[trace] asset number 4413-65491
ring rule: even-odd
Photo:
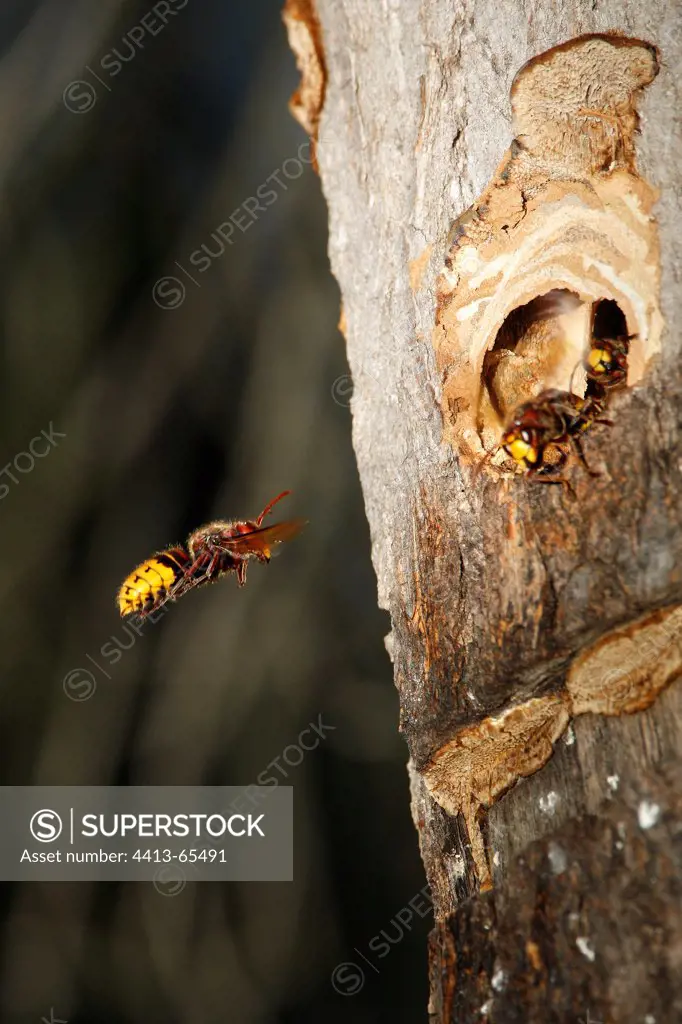
[[[168,863],[172,862],[183,863],[195,863],[199,862],[210,863],[226,863],[225,851],[221,849],[212,849],[202,848],[200,849],[185,849],[175,852],[167,849],[157,850],[136,850],[132,857],[133,861],[156,863]]]

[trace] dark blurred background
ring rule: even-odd
[[[318,179],[302,158],[307,140],[286,109],[298,78],[275,0],[249,4],[214,0],[172,0],[157,5],[117,0],[4,0],[0,9],[0,242],[3,346],[0,515],[2,526],[2,692],[0,715],[3,784],[251,784],[272,763],[295,792],[295,883],[287,884],[192,883],[172,899],[148,884],[2,886],[1,1022],[59,1020],[75,1024],[173,1022],[412,1022],[426,1019],[426,939],[431,917],[404,911],[425,885],[409,805],[405,747],[399,737],[397,701],[383,639],[390,624],[377,608],[368,532],[351,444],[350,387],[338,323],[339,297],[326,257],[326,210]],[[275,517],[306,516],[311,525],[270,567],[252,566],[244,591],[231,579],[190,594],[138,637],[122,625],[113,602],[120,581],[142,560],[213,517],[254,517],[279,490],[294,491]],[[325,738],[297,764],[300,733],[321,718]],[[268,194],[267,209],[244,213],[244,199]],[[236,210],[239,225],[225,242],[218,230]]]

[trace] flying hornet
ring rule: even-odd
[[[248,561],[252,558],[264,563],[269,562],[274,547],[297,536],[306,524],[306,519],[293,519],[266,527],[262,526],[263,519],[271,512],[275,504],[291,492],[285,491],[272,500],[255,520],[212,522],[192,532],[184,545],[178,544],[153,555],[133,570],[120,587],[117,598],[118,607],[122,617],[136,616],[142,618],[159,609],[169,601],[173,601],[199,586],[209,583],[234,572],[240,587],[245,584]]]

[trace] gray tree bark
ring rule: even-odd
[[[393,616],[389,647],[401,700],[401,727],[409,746],[413,812],[437,918],[430,945],[431,1019],[440,1022],[592,1021],[658,1024],[682,1020],[682,822],[680,757],[682,633],[682,368],[678,325],[682,320],[681,103],[682,7],[667,0],[573,0],[557,6],[544,0],[448,3],[443,0],[326,0],[289,2],[287,21],[305,81],[296,114],[317,137],[320,175],[330,211],[330,260],[342,294],[342,322],[354,381],[353,436],[370,524],[380,603]],[[472,471],[488,446],[457,431],[466,403],[463,366],[437,335],[461,293],[462,276],[446,276],[487,219],[491,244],[537,208],[538,191],[523,184],[529,161],[548,178],[607,187],[617,172],[634,169],[661,193],[654,210],[660,245],[661,336],[608,408],[613,424],[588,431],[585,448],[602,473],[597,481],[570,469],[577,500],[560,487],[538,487],[503,470]],[[635,120],[618,99],[611,114],[588,86],[578,122],[570,119],[570,84],[557,86],[555,109],[528,110],[517,88],[513,123],[509,89],[523,63],[584,33],[616,33],[659,48],[659,76],[636,97],[642,131],[623,142]],[[612,158],[585,171],[585,155],[575,156],[594,124],[614,146]],[[490,210],[512,178],[521,184],[517,223],[490,222]],[[607,91],[622,79],[608,64],[593,71]],[[546,133],[554,124],[561,138],[555,150]],[[524,266],[508,287],[523,290]],[[505,157],[524,117],[525,128]]]

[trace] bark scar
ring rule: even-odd
[[[587,713],[617,715],[634,713],[648,708],[662,691],[682,674],[682,604],[659,610],[603,636],[575,658],[568,671],[564,688],[559,694],[531,699],[459,731],[456,736],[436,752],[421,772],[434,799],[451,815],[463,813],[469,830],[474,861],[482,888],[490,886],[491,874],[477,817],[481,809],[488,808],[519,780],[538,771],[551,757],[554,745],[574,717]]]
[[[638,383],[661,348],[659,232],[652,212],[659,193],[638,172],[635,160],[635,137],[638,124],[637,103],[643,89],[653,81],[660,64],[655,46],[612,34],[578,37],[533,59],[517,73],[511,91],[514,141],[484,192],[451,228],[449,249],[437,287],[437,316],[432,341],[443,377],[442,406],[444,437],[466,461],[477,463],[496,448],[502,428],[517,407],[546,389],[572,390],[575,371],[588,353],[594,308],[605,299],[617,304],[632,340],[628,361],[628,385]],[[543,299],[552,296],[548,314],[538,315]],[[498,477],[502,471],[487,462],[487,471]]]
[[[289,101],[289,108],[293,116],[310,136],[314,145],[318,139],[319,121],[326,93],[327,73],[321,26],[317,12],[315,0],[286,0],[282,16],[287,32],[290,46],[295,55],[297,66],[302,75],[300,85]]]

